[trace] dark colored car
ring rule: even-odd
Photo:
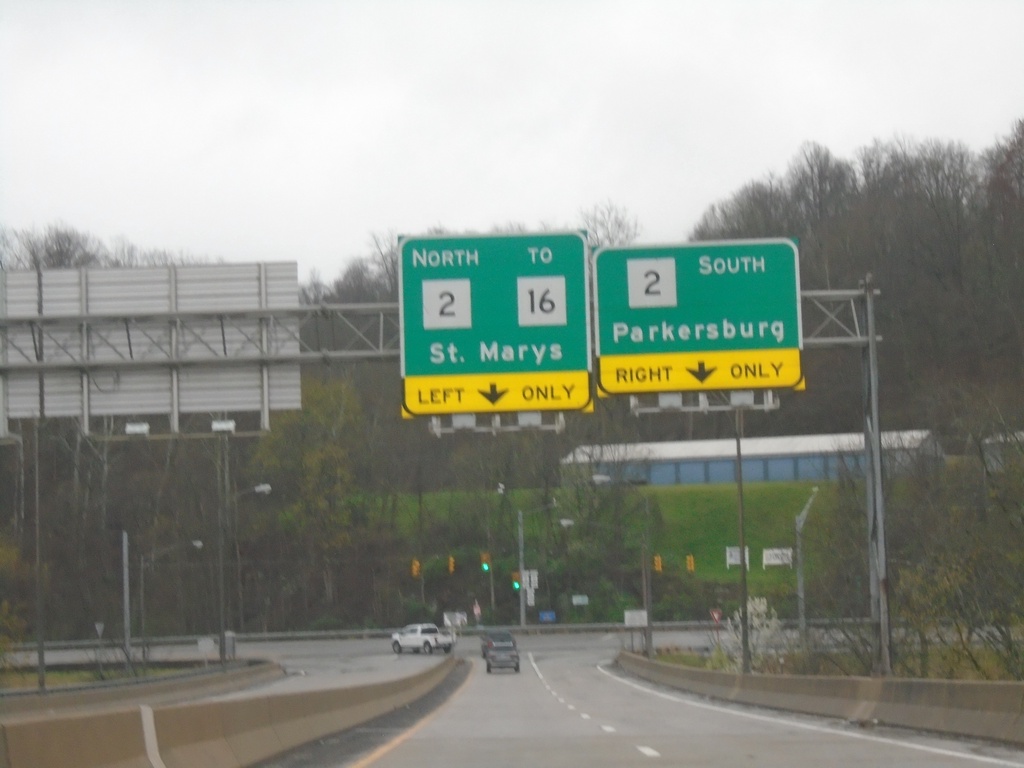
[[[515,639],[508,631],[496,631],[487,633],[482,639],[482,653],[486,663],[487,673],[491,673],[494,668],[512,668],[517,674],[520,670],[520,658]]]

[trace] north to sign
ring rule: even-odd
[[[589,290],[585,240],[579,232],[484,236],[411,237],[400,240],[400,308],[402,335],[403,416],[545,410],[588,410],[591,406],[590,389],[591,355],[589,324]]]
[[[596,326],[599,387],[602,395],[697,390],[801,388],[803,383],[800,361],[802,344],[798,252],[791,240],[774,239],[685,244],[676,246],[615,248],[600,249],[595,256]]]

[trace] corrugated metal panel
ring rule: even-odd
[[[274,262],[266,264],[267,286],[267,307],[274,309],[293,309],[299,307],[298,292],[298,270],[296,262]]]
[[[268,323],[268,352],[275,354],[295,354],[299,352],[299,319],[289,319],[287,320],[275,320]]]
[[[7,381],[7,398],[8,418],[14,419],[19,418],[30,418],[38,416],[39,397],[38,392],[38,378],[33,374],[11,374]]]
[[[131,359],[166,364],[173,359],[205,362],[203,367],[180,370],[180,408],[181,412],[261,411],[264,398],[260,366],[243,367],[215,366],[217,358],[298,353],[298,319],[265,321],[267,349],[263,350],[264,326],[259,320],[232,320],[222,326],[218,320],[181,320],[177,350],[171,350],[172,321],[119,324],[116,318],[168,312],[217,312],[298,308],[298,264],[288,263],[179,266],[131,269],[44,270],[43,275],[44,318],[89,314],[110,319],[92,324],[84,353],[80,326],[47,326],[42,348],[44,362],[114,362]],[[171,413],[171,371],[165,367],[146,371],[92,372],[89,387],[90,416]],[[48,416],[82,417],[82,375],[72,371],[45,374],[45,409]],[[29,317],[37,314],[37,272],[5,272],[1,307],[6,304],[7,316]],[[15,373],[7,375],[7,418],[27,418],[39,415],[38,375]],[[298,365],[270,367],[268,401],[272,410],[302,407]],[[29,329],[13,328],[7,334],[5,350],[8,361],[33,362],[36,358],[35,341]]]
[[[7,294],[6,298],[7,308],[7,316],[14,317],[36,316],[38,307],[37,290],[37,277],[35,272],[22,272],[7,272]]]
[[[101,328],[91,328],[89,340],[89,359],[102,361],[168,359],[171,348],[171,324],[168,320],[156,322],[131,324],[127,329],[122,325],[111,325]]]
[[[90,409],[92,414],[98,416],[148,414],[169,414],[172,406],[171,397],[171,376],[167,370],[151,370],[153,371],[103,372],[92,375],[90,379]]]
[[[179,336],[179,358],[189,360],[219,358],[233,358],[251,356],[259,353],[260,331],[259,321],[236,321],[222,325],[213,321],[201,324],[190,321]]]
[[[73,372],[58,372],[46,376],[44,383],[44,409],[47,417],[73,417],[80,416],[83,410],[81,376]]]
[[[80,284],[81,275],[79,270],[43,270],[43,315],[51,317],[77,315],[82,314],[83,310]],[[33,315],[36,307],[33,307]]]
[[[34,344],[32,335],[30,331],[17,328],[8,329],[5,349],[7,361],[12,363],[21,362],[34,362],[36,358]]]
[[[190,368],[182,371],[179,380],[180,384],[179,393],[181,411],[185,413],[216,411],[258,411],[262,404],[262,379],[257,366],[252,367],[237,367],[229,369],[206,369]]]
[[[43,350],[42,361],[47,362],[64,362],[80,360],[82,356],[82,333],[78,330],[64,329],[60,330],[50,326],[43,336],[42,344]]]
[[[259,264],[232,265],[181,266],[177,268],[177,310],[182,311],[206,311],[213,312],[252,309],[260,309]]]
[[[274,367],[269,370],[270,386],[270,410],[300,410],[302,406],[301,397],[300,371],[297,365],[287,367]]]
[[[127,314],[163,313],[171,310],[171,270],[166,267],[128,269],[88,270],[88,312],[95,314]]]

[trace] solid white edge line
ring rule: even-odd
[[[949,757],[960,758],[976,762],[1019,768],[1024,768],[1024,763],[983,756],[925,745],[911,743],[874,735],[847,731],[831,727],[749,712],[682,698],[646,687],[613,674],[598,664],[597,669],[612,679],[623,684],[670,701],[697,708],[778,725],[784,725],[814,732],[874,742]]]
[[[146,705],[140,705],[140,713],[147,759],[148,759],[153,768],[167,768],[160,755],[155,727],[154,715],[151,707]]]

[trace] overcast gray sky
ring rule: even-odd
[[[369,254],[371,233],[421,233],[432,226],[485,231],[499,224],[577,226],[581,210],[609,200],[638,217],[642,242],[682,242],[707,207],[769,173],[783,174],[803,143],[813,140],[845,159],[875,140],[958,141],[979,152],[1006,136],[1024,109],[1024,0],[775,0],[629,0],[267,1],[253,0],[4,0],[0,5],[0,227],[35,230],[60,222],[108,241],[123,236],[136,245],[231,261],[297,260],[303,282],[315,270],[329,282],[352,257]]]

